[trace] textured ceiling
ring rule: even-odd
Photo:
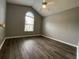
[[[79,7],[79,0],[48,0],[49,5],[48,5],[46,9],[44,9],[40,6],[42,6],[42,0],[7,0],[7,2],[12,3],[18,4],[31,6],[36,10],[43,16],[48,16],[52,14],[58,13],[72,8]],[[52,2],[54,3],[51,3]]]

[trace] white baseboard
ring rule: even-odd
[[[0,51],[6,39],[4,38],[1,44],[0,45]]]
[[[16,38],[25,37],[37,36],[41,36],[41,34],[37,34],[35,35],[28,35],[18,36],[6,37],[4,39],[0,46],[0,51],[6,39]]]
[[[38,34],[34,35],[26,35],[18,36],[6,37],[6,39],[17,38],[26,37],[37,36],[41,36],[41,34]]]
[[[0,51],[6,39],[16,38],[25,37],[37,36],[41,36],[46,37],[50,39],[52,39],[59,42],[64,43],[66,44],[77,48],[79,46],[72,44],[59,40],[58,39],[47,36],[39,34],[35,34],[37,35],[29,35],[17,36],[9,37],[5,37],[1,45],[0,46]]]
[[[77,48],[78,46],[73,44],[62,41],[55,38],[49,37],[50,36],[41,35],[44,37],[55,40],[56,41],[69,45]]]

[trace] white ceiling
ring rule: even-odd
[[[24,5],[28,5],[31,6],[36,10],[43,16],[47,16],[53,14],[61,12],[72,8],[79,7],[79,0],[48,0],[49,2],[53,2],[53,4],[48,5],[46,9],[44,9],[40,6],[42,6],[42,0],[7,0],[7,2],[12,3]]]

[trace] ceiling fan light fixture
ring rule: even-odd
[[[43,2],[42,5],[43,8],[46,8],[47,6],[47,2]]]

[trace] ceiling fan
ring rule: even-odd
[[[51,0],[43,0],[42,4],[42,8],[45,8],[50,5],[54,4],[55,3]]]

